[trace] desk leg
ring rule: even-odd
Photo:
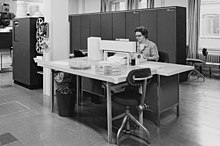
[[[108,81],[106,85],[107,85],[107,120],[108,130],[107,128],[108,132],[108,143],[112,143],[112,108],[111,93],[111,85]]]
[[[2,62],[3,58],[2,60],[3,55],[1,53],[1,66],[0,70],[1,68],[0,72],[2,72],[2,65],[3,63]]]
[[[54,72],[55,72],[52,68],[51,73],[51,101],[52,99],[51,104],[51,111],[54,112]]]
[[[81,90],[82,86],[81,88],[82,77],[77,75],[76,78],[76,102],[77,100],[76,104],[77,102],[76,106],[79,107],[77,106],[81,105]]]
[[[179,99],[179,75],[178,73],[177,82],[177,97],[178,101],[177,108],[177,117],[179,117],[179,104],[180,106],[179,102],[180,104]]]
[[[160,80],[160,75],[157,75],[157,112],[156,110],[157,114],[157,119],[156,124],[159,128],[160,126],[160,85],[161,87],[160,83],[161,85]]]

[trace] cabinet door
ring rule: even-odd
[[[140,12],[138,11],[133,11],[129,12],[126,12],[126,38],[130,40],[131,41],[136,41],[135,35],[135,31],[134,33],[136,27],[138,27],[140,23],[139,24],[139,19],[140,15],[139,17]]]
[[[101,16],[101,38],[104,40],[112,40],[113,34],[113,26],[112,21],[113,23],[112,18],[113,20],[112,15],[112,13],[102,13]]]
[[[177,7],[176,10],[176,26],[177,44],[176,48],[177,50],[177,63],[180,64],[186,64],[186,8],[181,7]]]
[[[113,40],[115,40],[117,38],[126,38],[125,35],[125,12],[115,12],[117,13],[113,13]]]
[[[80,49],[80,16],[70,16],[70,52],[73,53],[76,48],[77,50]]]
[[[157,21],[156,19],[157,15],[156,11],[157,12],[156,10],[142,10],[144,11],[140,11],[140,26],[143,26],[147,28],[148,32],[148,36],[149,40],[150,40],[157,44],[157,35],[156,37],[157,30],[156,32],[157,28]]]
[[[16,19],[13,27],[14,29],[13,33],[18,33],[13,35],[15,36],[16,34],[16,41],[13,41],[13,78],[14,80],[24,84],[26,85],[30,85],[30,65],[31,67],[30,60],[30,23],[29,19],[25,18],[20,18],[22,19]]]
[[[163,51],[168,53],[170,63],[174,63],[178,62],[176,60],[177,51],[176,53],[176,46],[176,9],[174,8],[165,8],[163,9],[158,9],[157,12],[157,45],[159,50]]]
[[[83,50],[87,50],[87,39],[90,35],[90,22],[89,15],[81,15],[80,20],[80,26],[81,24],[80,29],[80,35],[81,33],[80,40],[80,49]]]
[[[101,36],[100,33],[100,26],[101,28],[100,23],[100,14],[92,14],[88,17],[90,17],[90,36],[96,37],[100,37]]]

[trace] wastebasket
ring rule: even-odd
[[[61,87],[63,88],[58,88],[56,91],[57,103],[58,115],[64,117],[68,117],[73,115],[74,113],[75,106],[76,100],[75,94],[74,90],[69,89],[71,88],[65,87]]]

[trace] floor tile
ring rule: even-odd
[[[17,101],[12,101],[10,102],[4,103],[0,103],[0,117],[5,116],[11,114],[15,114],[22,111],[30,109],[30,108]]]
[[[12,134],[8,133],[3,133],[5,134],[1,134],[0,137],[0,144],[1,146],[7,144],[11,143],[15,141],[17,141],[17,140]]]

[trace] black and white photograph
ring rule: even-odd
[[[220,32],[220,0],[0,0],[0,146],[220,146]]]

